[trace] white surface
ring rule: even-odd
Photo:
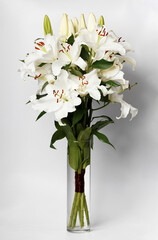
[[[89,239],[124,240],[158,240],[157,224],[158,220],[158,153],[157,147],[158,143],[157,137],[158,127],[158,100],[157,63],[158,49],[157,45],[158,39],[158,5],[157,1],[133,0],[93,1],[59,1],[16,0],[12,1],[0,0],[0,7],[1,11],[0,18],[0,27],[1,37],[0,41],[1,51],[0,63],[1,69],[1,81],[0,104],[1,113],[0,122],[0,144],[1,148],[0,157],[0,240],[9,240]],[[20,79],[20,75],[17,71],[20,65],[18,59],[22,59],[33,47],[33,40],[43,35],[43,18],[46,13],[51,19],[54,31],[57,33],[60,18],[63,12],[67,12],[71,17],[78,16],[83,12],[87,15],[92,11],[99,17],[103,13],[108,27],[130,42],[135,50],[134,56],[137,62],[136,70],[134,73],[128,65],[125,69],[125,77],[133,83],[137,80],[139,84],[131,91],[126,94],[126,100],[139,109],[139,115],[131,122],[126,119],[115,121],[115,125],[107,127],[104,132],[116,147],[116,151],[96,140],[94,150],[92,154],[92,222],[93,228],[92,232],[83,234],[73,234],[66,232],[66,140],[56,144],[58,150],[54,151],[49,148],[50,139],[54,130],[53,121],[53,115],[44,116],[42,120],[35,123],[37,113],[25,104],[29,96],[34,93],[35,85],[31,82],[24,82]],[[120,104],[111,106],[106,111],[113,119],[120,114]]]

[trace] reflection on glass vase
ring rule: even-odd
[[[72,232],[76,232],[89,231],[90,229],[90,173],[90,140],[86,141],[68,141],[67,158],[67,214],[67,230]]]

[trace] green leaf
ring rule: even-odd
[[[90,56],[89,51],[89,49],[87,45],[82,45],[82,47],[81,51],[80,56],[83,60],[88,61]]]
[[[86,168],[89,164],[90,166],[90,144],[88,143],[86,143],[83,149],[83,158],[84,156],[83,161],[82,163],[84,168]]]
[[[40,119],[42,116],[46,114],[45,110],[44,112],[43,110],[38,116],[36,120],[36,121]]]
[[[54,121],[56,129],[60,129],[62,126],[61,127],[57,121]]]
[[[41,94],[36,94],[36,99],[38,99],[39,101],[39,99],[44,97],[48,95],[49,94],[45,94],[39,95]]]
[[[111,123],[115,123],[114,122],[113,120],[103,120],[105,121],[100,121],[96,122],[93,126],[92,124],[92,130],[99,130],[107,125]]]
[[[84,129],[81,123],[77,123],[76,128],[77,134],[78,136],[80,132]]]
[[[87,127],[86,129],[81,131],[78,136],[77,140],[79,141],[79,145],[81,148],[82,149],[83,149],[85,142],[89,140],[90,139],[91,131],[92,133],[92,128],[91,127]]]
[[[47,82],[45,82],[42,87],[41,92],[42,92],[49,83]]]
[[[68,44],[73,45],[73,44],[75,40],[74,39],[74,35],[73,34],[68,38],[67,42]]]
[[[120,86],[122,85],[120,83],[116,83],[115,81],[110,80],[104,83],[107,84],[108,84],[115,87]]]
[[[75,171],[79,169],[81,166],[81,152],[78,146],[77,142],[69,141],[68,144],[68,149],[69,163],[70,167],[74,169]]]
[[[18,60],[20,61],[24,63],[25,63],[25,60]]]
[[[81,120],[85,112],[85,109],[78,109],[74,112],[73,116],[72,123],[73,126]]]
[[[110,145],[115,149],[115,147],[113,146],[105,135],[95,130],[93,130],[92,133],[101,141]]]
[[[62,67],[62,69],[67,70],[70,68],[71,64],[71,63],[68,64]]]
[[[42,63],[38,65],[38,67],[42,67],[47,63]]]
[[[70,72],[74,75],[80,77],[82,76],[82,73],[80,71],[73,68],[71,68]]]
[[[27,104],[31,103],[30,99],[28,102],[25,103]]]
[[[64,138],[65,137],[65,133],[61,130],[63,129],[60,129],[56,131],[53,135],[51,139],[50,147],[54,149],[56,149],[53,144],[58,140],[60,140]]]
[[[101,115],[99,116],[94,116],[92,119],[92,120],[96,118],[105,118],[109,120],[109,121],[113,121],[111,118],[105,115]]]
[[[111,67],[112,67],[113,63],[114,62],[109,62],[103,59],[95,61],[92,65],[93,68],[98,69],[107,69]]]
[[[75,138],[71,128],[69,125],[65,125],[67,126],[61,126],[61,128],[65,133],[65,135],[68,141],[71,140],[72,141],[76,141],[76,138]]]

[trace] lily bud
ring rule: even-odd
[[[103,26],[104,24],[104,17],[102,16],[101,15],[98,22],[100,26]]]
[[[49,34],[53,35],[53,33],[50,21],[48,16],[46,15],[45,14],[44,21],[44,25],[43,23],[44,27],[44,35],[47,36],[45,35]]]
[[[86,26],[84,15],[85,14],[81,14],[79,24],[79,30],[84,28],[88,28]]]
[[[93,13],[90,13],[88,20],[88,27],[87,27],[89,32],[92,32],[96,26],[97,24],[95,16]]]
[[[77,18],[75,17],[73,21],[74,29],[74,30],[76,34],[79,30],[79,23]]]
[[[75,34],[74,25],[72,21],[73,20],[69,20],[68,25],[68,36],[71,36],[73,34],[74,35]]]
[[[67,14],[63,14],[60,24],[59,31],[59,35],[69,36],[68,35],[68,18]]]

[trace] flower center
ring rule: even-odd
[[[96,30],[98,34],[98,36],[103,37],[108,35],[108,31],[107,33],[105,26],[104,28],[103,25],[100,31],[97,29]]]
[[[40,50],[46,52],[47,53],[45,46],[45,43],[43,41],[37,42],[35,41],[34,43],[36,44],[35,48],[36,50]]]
[[[87,81],[85,76],[80,76],[79,79],[80,82],[81,80],[81,85],[83,86],[88,84],[88,81]]]
[[[118,42],[122,42],[120,41],[125,42],[125,40],[121,40],[122,38],[123,37],[119,37],[118,40]]]
[[[101,39],[102,38],[106,36],[108,36],[108,32],[107,32],[105,27],[103,26],[102,25],[101,29],[96,29],[97,35],[98,33],[98,36],[97,45]]]
[[[72,60],[70,52],[70,44],[68,44],[66,48],[63,44],[64,43],[61,43],[62,49],[58,51],[60,52],[58,53],[64,53],[70,60],[71,62]]]
[[[68,99],[67,99],[63,89],[61,91],[59,90],[53,90],[53,94],[55,98],[56,96],[57,103],[61,102],[61,100],[68,101]]]

